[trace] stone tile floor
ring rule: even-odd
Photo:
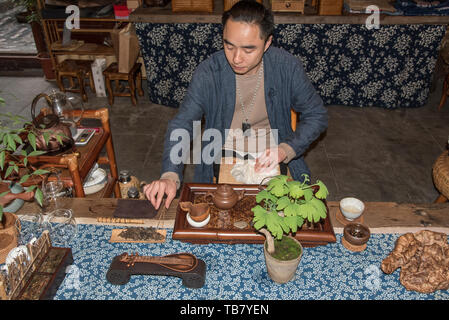
[[[329,128],[311,147],[305,156],[315,178],[324,181],[330,190],[329,200],[338,200],[346,196],[354,196],[366,201],[385,201],[425,203],[434,201],[438,195],[432,180],[432,166],[435,160],[445,149],[449,134],[449,102],[440,112],[437,109],[442,87],[442,79],[436,79],[435,89],[430,95],[427,105],[419,108],[413,108],[390,110],[372,107],[327,106],[329,114]],[[109,107],[111,126],[119,170],[127,169],[141,180],[149,182],[159,177],[163,148],[162,143],[167,123],[176,113],[177,109],[154,104],[148,100],[147,89],[144,80],[145,97],[139,97],[137,106],[132,105],[129,97],[116,98],[113,107],[109,106],[106,98],[98,98],[88,89],[89,101],[85,104],[85,108]],[[31,102],[34,97],[41,92],[49,93],[57,87],[55,82],[47,81],[42,77],[0,76],[0,95],[7,101],[3,111],[12,111],[30,118]],[[192,182],[193,173],[192,166],[187,165],[185,175],[185,182]]]
[[[31,30],[31,26],[27,23],[18,23],[14,15],[25,10],[23,8],[14,4],[12,0],[0,0],[0,53],[6,53],[10,54],[14,53],[29,54],[36,54],[36,48]]]

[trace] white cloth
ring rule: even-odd
[[[231,174],[234,178],[236,180],[241,183],[246,184],[260,184],[264,178],[269,177],[277,176],[280,172],[279,165],[275,168],[268,172],[256,172],[254,168],[256,161],[254,160],[246,160],[244,161],[239,161],[235,164],[231,170]],[[269,181],[266,179],[265,183]]]

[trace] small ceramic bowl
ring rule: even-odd
[[[200,222],[197,222],[193,220],[190,216],[190,213],[187,213],[186,217],[187,219],[187,221],[191,226],[199,228],[204,226],[208,224],[210,219],[210,215],[208,215],[206,219]]]
[[[370,237],[370,232],[369,228],[362,224],[356,223],[349,223],[344,227],[343,234],[345,240],[352,245],[359,246],[363,245],[363,244],[367,243]]]
[[[346,197],[348,198],[343,198],[340,202],[340,209],[343,215],[346,219],[351,221],[356,219],[361,216],[365,208],[365,207],[364,203],[360,200],[356,198],[350,197]]]

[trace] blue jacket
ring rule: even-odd
[[[322,100],[315,90],[306,74],[301,61],[297,58],[284,50],[272,46],[264,53],[264,87],[267,112],[271,128],[278,129],[279,144],[283,142],[291,146],[296,153],[296,157],[288,163],[291,175],[296,180],[300,180],[303,173],[310,174],[310,170],[304,161],[303,154],[309,146],[327,127],[328,121],[327,112]],[[183,128],[189,132],[189,138],[193,136],[193,121],[200,121],[204,115],[205,121],[201,129],[216,128],[222,133],[222,145],[225,140],[225,129],[230,129],[235,107],[236,95],[235,74],[228,63],[223,50],[215,53],[198,65],[194,73],[185,97],[176,116],[169,123],[165,138],[162,169],[162,173],[170,171],[177,173],[182,182],[184,165],[172,163],[170,159],[171,148],[181,141],[170,141],[170,137],[173,130]],[[213,165],[202,162],[195,167],[194,180],[198,183],[213,183]],[[295,132],[291,129],[291,114],[290,109],[297,111],[300,121]],[[211,142],[205,141],[202,148]]]

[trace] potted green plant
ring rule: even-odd
[[[33,156],[37,156],[45,152],[37,150],[36,141],[36,128],[24,117],[7,112],[0,112],[0,172],[1,170],[0,182],[0,259],[2,257],[1,250],[10,252],[8,249],[17,245],[17,232],[15,223],[18,218],[13,213],[20,208],[24,201],[35,199],[41,206],[43,201],[43,194],[38,184],[48,172],[47,170],[37,169],[32,166],[28,161],[28,157]],[[24,144],[25,140],[31,145],[31,151],[22,150],[18,151],[20,146]],[[0,106],[4,106],[5,102],[0,96]],[[21,186],[27,183],[30,185],[25,188]],[[13,245],[7,242],[13,240]]]
[[[318,180],[315,184],[310,184],[310,180],[308,175],[303,175],[303,182],[291,180],[291,178],[285,175],[279,175],[274,177],[268,182],[267,187],[256,195],[256,202],[258,203],[252,210],[254,214],[253,222],[255,228],[265,235],[264,251],[266,264],[269,275],[275,282],[284,283],[290,281],[294,276],[302,255],[303,249],[299,241],[288,235],[296,233],[304,224],[305,222],[316,223],[327,217],[327,208],[323,201],[328,196],[328,190],[324,183]]]

